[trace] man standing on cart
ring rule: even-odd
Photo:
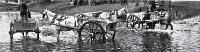
[[[23,22],[28,22],[28,18],[31,18],[31,14],[29,10],[27,9],[27,5],[25,3],[21,3],[19,6],[21,19]]]

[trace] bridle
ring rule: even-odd
[[[42,18],[45,19],[45,15],[48,20],[49,17],[46,11],[45,12],[41,14],[43,15]],[[56,18],[57,18],[57,15],[53,15],[53,20],[52,18],[51,23],[54,23]]]
[[[114,15],[119,16],[119,15],[117,11],[118,10],[113,10],[111,13],[111,15]]]
[[[111,13],[111,15],[115,15],[118,16],[123,15],[125,15],[129,12],[127,10],[123,10],[120,15],[117,10],[113,10]]]
[[[44,19],[46,15],[48,19],[48,17],[47,12],[44,13],[42,13],[43,16],[41,17]]]

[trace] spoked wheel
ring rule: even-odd
[[[138,30],[139,29],[139,27],[135,27],[136,24],[139,24],[140,21],[142,21],[138,17],[135,17],[134,15],[131,15],[127,17],[127,19],[126,19],[126,25],[128,29],[135,29],[135,30]],[[139,25],[138,26],[139,26]]]
[[[78,32],[79,37],[79,41],[80,39],[83,43],[84,42],[91,44],[89,43],[98,43],[102,44],[106,42],[105,33],[105,31],[101,25],[95,22],[88,22],[84,23],[81,27]]]

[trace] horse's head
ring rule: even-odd
[[[126,15],[128,12],[127,6],[124,6],[126,7],[119,9],[121,10],[113,10],[111,13],[111,15],[122,16],[122,15]]]
[[[126,15],[128,12],[127,6],[125,6],[125,7],[120,9],[120,10],[117,11],[119,15]]]
[[[46,9],[41,13],[43,14],[42,17],[44,19],[46,19],[50,21],[54,21],[57,17],[57,14],[54,13]]]
[[[169,13],[168,12],[167,10],[162,10],[164,11],[160,11],[160,17],[167,18],[168,18]]]
[[[56,14],[46,9],[45,9],[43,13],[44,14],[51,16],[57,15]]]
[[[117,11],[118,10],[113,10],[109,13],[112,15],[114,15],[118,16],[119,15]]]
[[[42,17],[44,20],[45,16],[48,17],[47,14],[46,8],[42,13]]]
[[[127,16],[128,13],[126,12],[128,12],[127,7],[127,6],[119,10],[113,10],[110,14],[111,18],[121,19],[122,17],[122,19]]]

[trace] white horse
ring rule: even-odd
[[[61,27],[68,27],[66,28],[71,27],[75,27],[76,25],[76,21],[77,19],[73,16],[67,16],[57,15],[57,14],[50,11],[46,9],[45,9],[43,13],[42,20],[41,19],[39,23],[42,23],[40,24],[45,23],[44,25],[40,25],[42,26],[38,29],[40,29],[42,33],[47,30],[50,29],[51,29],[52,32],[54,32],[54,36],[55,34],[58,38],[59,40],[59,36],[60,32],[62,32],[59,30],[63,28]],[[57,33],[58,35],[56,35]],[[49,27],[51,28],[48,28]]]
[[[76,23],[76,19],[77,20],[74,16],[68,16],[58,15],[46,9],[45,11],[44,9],[43,16],[43,20],[45,20],[51,23],[51,24],[63,26],[68,26],[75,27]]]
[[[118,16],[119,17],[122,17],[122,15],[126,15],[128,10],[127,11],[127,6],[124,7],[118,10],[114,10],[110,12],[104,12],[99,15],[99,18],[105,19],[109,19],[116,20]]]
[[[131,15],[133,15],[139,19],[141,19],[142,20],[144,16],[145,13],[146,15],[146,12],[139,12],[137,13],[128,13],[127,16],[128,17]]]
[[[97,11],[95,12],[89,12],[77,14],[73,15],[77,18],[83,19],[90,18],[96,18],[102,13],[104,12],[102,11]]]
[[[98,12],[92,12],[84,13],[76,14],[74,15],[78,18],[84,19],[91,18],[106,19],[113,19],[111,18],[115,19],[119,16],[126,15],[128,10],[127,11],[127,6],[124,7],[118,10],[114,10],[110,12],[96,11]]]

